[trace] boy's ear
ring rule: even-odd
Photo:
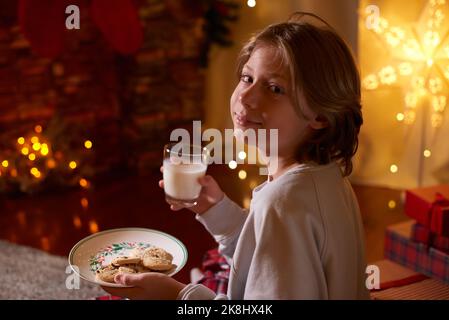
[[[325,117],[321,116],[322,115],[317,115],[315,118],[310,121],[310,127],[317,130],[322,129],[328,127],[329,124]]]

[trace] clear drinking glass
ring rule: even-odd
[[[209,158],[209,153],[207,149],[200,146],[188,144],[176,143],[164,145],[163,172],[164,188],[166,200],[169,204],[178,205],[185,207],[191,207],[197,204],[197,200],[201,191],[201,186],[197,180],[206,174]]]

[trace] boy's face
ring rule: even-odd
[[[240,129],[244,132],[248,129],[267,129],[266,135],[268,139],[270,129],[278,129],[278,155],[284,157],[293,157],[298,147],[308,130],[312,130],[308,126],[308,120],[299,117],[294,109],[291,93],[291,77],[288,67],[280,62],[280,55],[275,47],[263,46],[253,51],[248,61],[243,67],[240,80],[231,97],[230,106],[234,129]],[[314,115],[303,105],[303,111],[308,118]],[[271,150],[267,145],[267,151]],[[257,141],[258,147],[261,142]]]

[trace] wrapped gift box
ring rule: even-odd
[[[386,258],[391,260],[425,275],[438,279],[449,285],[449,255],[439,250],[421,243],[416,242],[411,239],[413,225],[416,221],[410,220],[405,222],[404,222],[387,227],[385,242],[385,250],[384,254]]]
[[[412,229],[412,239],[413,241],[425,244],[425,245],[433,247],[448,254],[449,254],[449,237],[444,237],[430,231],[430,229],[418,223],[414,223]]]
[[[406,191],[405,204],[404,208],[405,214],[415,219],[420,224],[429,228],[433,232],[442,236],[449,237],[449,185],[439,185],[435,186],[423,188],[410,189]]]

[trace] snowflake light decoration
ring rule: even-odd
[[[421,98],[428,96],[431,107],[431,124],[434,129],[442,126],[445,107],[448,101],[449,87],[449,28],[445,22],[448,6],[445,0],[428,0],[416,24],[407,28],[391,25],[388,20],[380,16],[374,25],[370,28],[387,48],[392,57],[392,61],[375,73],[368,74],[362,81],[363,88],[367,90],[375,90],[382,87],[400,85],[404,90],[404,112],[396,115],[397,120],[409,125],[415,122],[416,114],[416,109]]]

